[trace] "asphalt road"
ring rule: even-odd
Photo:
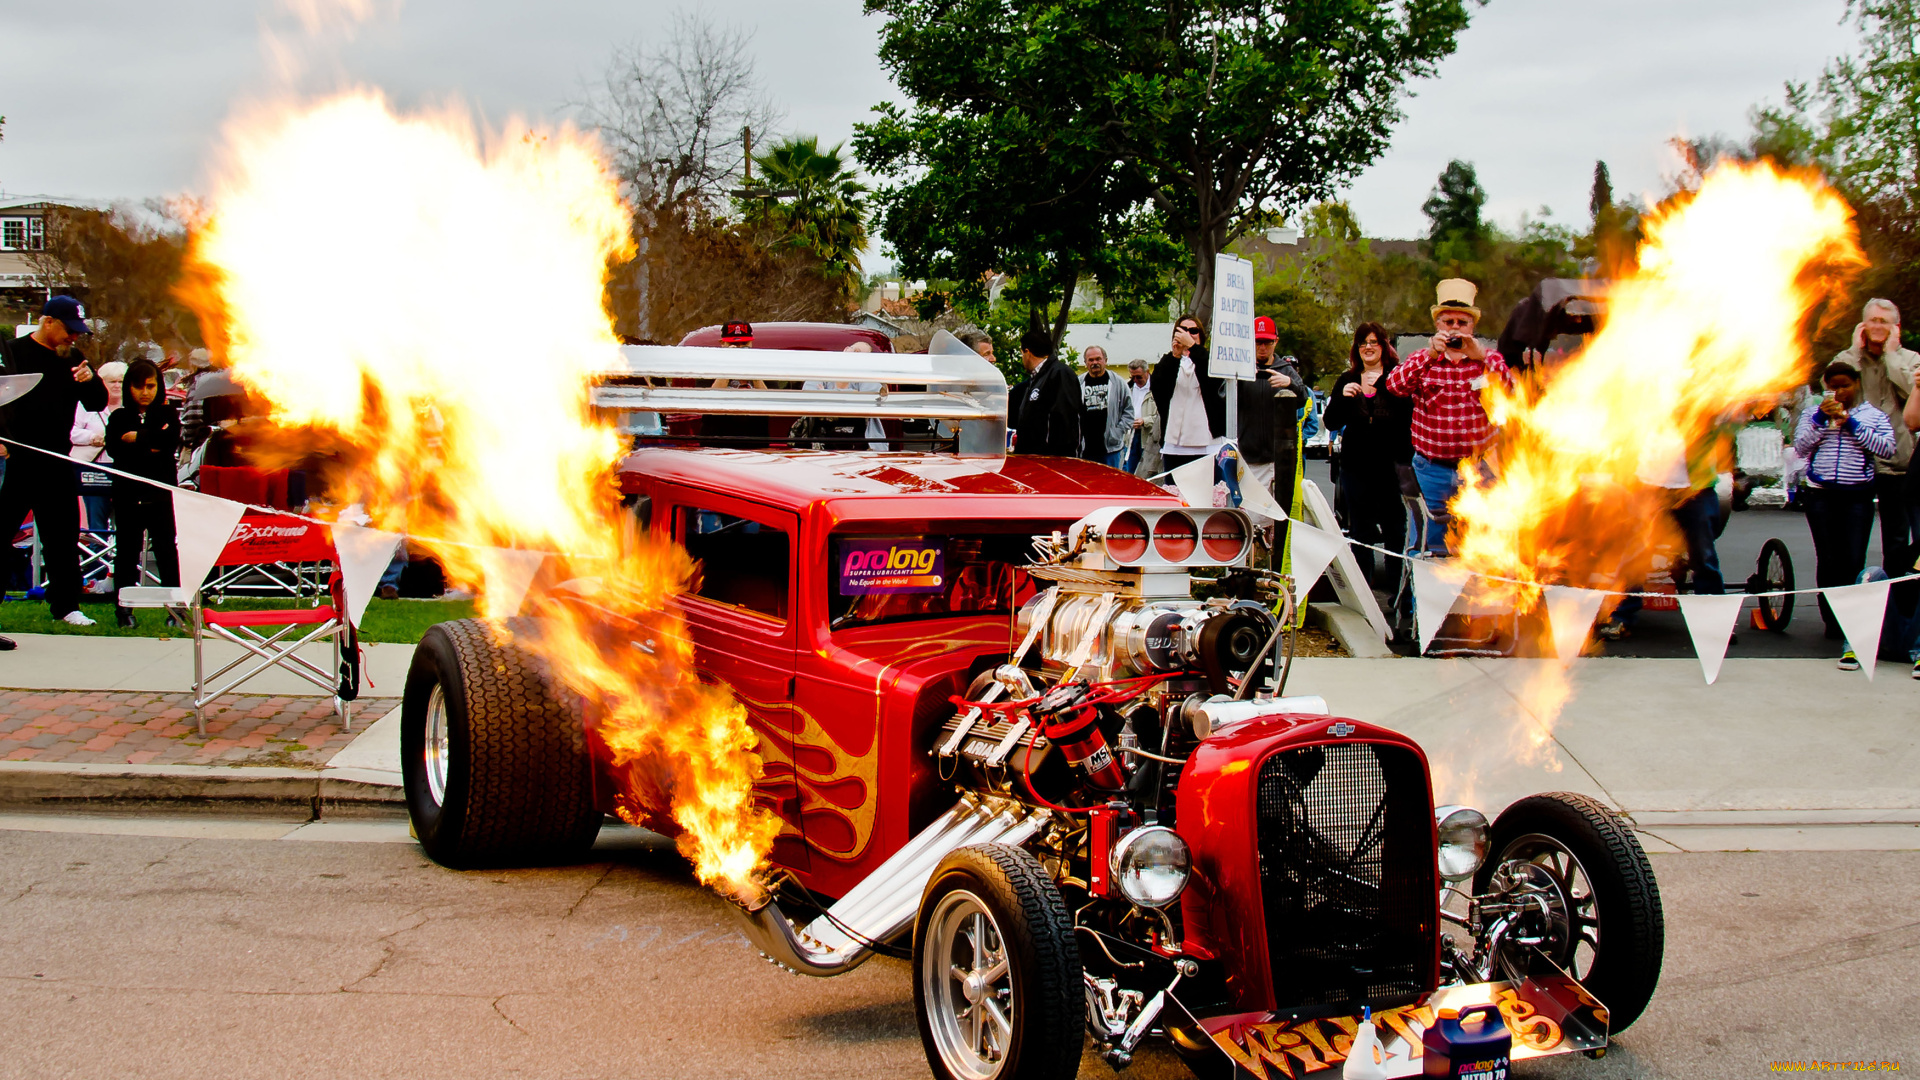
[[[1781,509],[1757,507],[1733,513],[1715,547],[1729,592],[1742,590],[1747,577],[1756,572],[1760,550],[1769,538],[1781,538],[1789,552],[1798,588],[1812,588],[1815,583],[1815,561],[1810,531],[1803,513]],[[1737,628],[1738,638],[1728,649],[1728,657],[1839,657],[1840,643],[1826,639],[1822,622],[1811,597],[1798,597],[1784,633],[1753,630],[1745,616]],[[1682,616],[1676,611],[1643,611],[1630,639],[1605,644],[1606,656],[1686,659],[1696,654]],[[1304,471],[1331,499],[1328,462],[1309,459]],[[1882,565],[1881,532],[1876,519],[1869,542],[1867,564]]]
[[[558,869],[458,874],[431,864],[391,820],[306,827],[260,819],[0,816],[0,1076],[44,1078],[469,1077],[926,1077],[905,964],[879,958],[840,980],[799,979],[766,965],[733,928],[726,904],[698,887],[664,840],[630,829],[603,841],[600,864]],[[1720,1078],[1768,1075],[1770,1060],[1896,1060],[1920,1068],[1920,1035],[1912,1021],[1920,971],[1920,852],[1653,855],[1669,917],[1665,976],[1648,1014],[1600,1062],[1574,1056],[1523,1065],[1516,1076]],[[1145,1055],[1128,1077],[1186,1076],[1171,1055]],[[1090,1056],[1081,1076],[1113,1076]]]

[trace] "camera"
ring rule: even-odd
[[[1449,349],[1459,349],[1463,347],[1464,343],[1464,338],[1459,335],[1455,335],[1448,338],[1446,344]]]

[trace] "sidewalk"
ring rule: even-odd
[[[1568,667],[1572,692],[1536,760],[1525,760],[1540,723],[1525,704],[1527,682],[1550,672],[1555,661],[1301,658],[1295,661],[1288,692],[1324,695],[1333,713],[1398,729],[1420,741],[1431,759],[1436,801],[1467,803],[1492,814],[1526,794],[1560,789],[1589,793],[1631,816],[1651,850],[1920,850],[1920,688],[1901,665],[1882,665],[1874,683],[1825,659],[1727,659],[1717,685],[1705,685],[1695,660],[1588,658]],[[400,780],[397,699],[410,648],[382,645],[382,696],[359,702],[369,726],[351,735],[326,729],[328,699],[287,695],[236,698],[202,747],[189,745],[178,702],[180,676],[164,656],[135,653],[167,642],[52,637],[23,640],[19,652],[0,654],[0,686],[21,681],[19,660],[32,656],[40,683],[71,680],[90,670],[128,681],[122,662],[142,662],[148,692],[0,693],[1,758],[34,751],[31,761],[0,761],[0,801],[45,800],[63,783],[64,797],[168,798],[167,791],[239,790],[235,783],[257,777],[261,789],[322,801],[344,792],[391,803]]]

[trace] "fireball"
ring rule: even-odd
[[[270,405],[274,427],[296,441],[331,440],[353,459],[342,496],[363,502],[377,525],[425,541],[503,634],[520,593],[496,588],[507,549],[544,554],[543,580],[569,581],[591,604],[544,604],[541,634],[527,642],[583,700],[626,788],[618,802],[628,820],[673,821],[702,881],[743,880],[767,852],[778,824],[750,801],[759,763],[741,705],[695,678],[690,645],[671,604],[693,573],[684,551],[661,539],[623,536],[612,471],[622,443],[590,409],[591,375],[612,366],[618,345],[602,303],[609,266],[632,256],[627,211],[595,142],[569,129],[487,140],[459,113],[398,117],[373,93],[354,93],[312,106],[266,113],[231,128],[225,164],[194,242],[187,295],[241,382]]]

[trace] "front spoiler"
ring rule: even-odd
[[[1422,1003],[1375,1012],[1374,1017],[1387,1077],[1421,1076],[1424,1031],[1441,1007],[1465,1008],[1481,1004],[1496,1004],[1513,1037],[1512,1059],[1519,1060],[1604,1048],[1608,1040],[1608,1015],[1605,1007],[1571,977],[1527,978],[1517,985],[1503,981],[1443,986]],[[1198,1021],[1199,1031],[1185,1038],[1173,1031],[1177,1040],[1190,1045],[1203,1035],[1236,1067],[1235,1076],[1270,1080],[1308,1076],[1338,1067],[1344,1062],[1361,1018],[1356,1016],[1291,1021],[1260,1012],[1213,1016]]]

